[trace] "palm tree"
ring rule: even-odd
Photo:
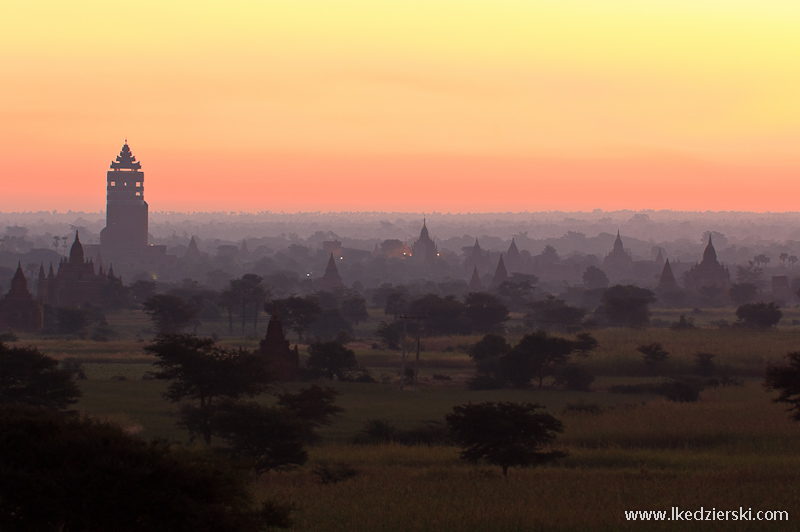
[[[233,308],[237,300],[236,295],[231,288],[227,288],[220,293],[220,304],[228,311],[229,323],[229,335],[233,335],[232,328],[232,318]],[[230,280],[232,284],[235,280]]]

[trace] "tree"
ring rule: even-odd
[[[86,337],[91,320],[89,311],[83,308],[61,307],[56,307],[56,315],[58,326],[58,330],[59,334],[68,335],[77,335],[82,338]]]
[[[153,364],[161,369],[155,377],[170,382],[164,397],[174,402],[185,402],[181,410],[182,423],[194,434],[201,434],[206,443],[210,445],[213,432],[212,420],[217,402],[221,399],[237,399],[243,397],[253,397],[269,390],[272,377],[268,360],[249,351],[229,349],[216,345],[212,339],[183,334],[158,335],[154,343],[144,348],[159,359]]]
[[[605,272],[601,269],[595,266],[589,265],[581,277],[585,286],[588,290],[599,289],[603,289],[607,288],[609,284],[609,280]]]
[[[156,281],[141,280],[137,280],[129,286],[130,293],[136,303],[142,304],[150,297],[155,294],[157,286]]]
[[[553,374],[556,368],[566,363],[570,354],[575,350],[575,344],[570,340],[555,336],[549,336],[545,331],[537,331],[536,333],[526,334],[520,341],[501,361],[502,376],[515,387],[520,388],[526,387],[534,377],[538,379],[538,386],[541,390],[543,383],[543,378]]]
[[[788,353],[785,357],[788,364],[783,366],[769,365],[766,371],[765,380],[763,384],[768,391],[779,391],[780,395],[772,401],[783,403],[790,405],[789,410],[792,414],[792,418],[796,421],[800,421],[800,352],[797,351]]]
[[[400,343],[402,340],[402,327],[397,321],[390,324],[384,321],[380,321],[376,330],[376,336],[381,340],[381,344],[387,349],[396,350],[400,349]]]
[[[510,352],[511,347],[503,336],[495,334],[487,334],[469,349],[469,356],[476,362],[477,368],[479,373],[496,373],[499,369],[499,360]]]
[[[332,379],[335,377],[339,380],[351,380],[352,372],[357,371],[359,367],[353,350],[348,349],[343,345],[337,342],[317,342],[308,346],[309,357],[306,362],[306,367],[312,374],[322,376],[328,379]]]
[[[749,328],[762,329],[768,329],[776,325],[783,316],[782,312],[774,302],[768,303],[761,302],[742,305],[737,308],[736,313],[739,323]]]
[[[277,307],[278,312],[282,322],[285,327],[296,332],[299,338],[299,342],[303,342],[303,335],[322,312],[322,309],[319,303],[312,299],[295,296],[288,297],[290,298],[274,300],[273,302]],[[267,311],[271,312],[271,307]]]
[[[547,244],[540,255],[541,259],[547,262],[555,263],[560,260],[557,250],[552,246]]]
[[[392,315],[396,321],[399,315],[405,311],[408,305],[407,295],[407,291],[405,287],[401,286],[394,289],[386,295],[384,310],[385,315]]]
[[[424,332],[430,336],[460,334],[465,334],[470,331],[469,322],[465,314],[466,305],[456,300],[454,296],[448,296],[444,298],[434,294],[428,294],[411,302],[408,311],[411,315],[425,317]]]
[[[755,285],[757,287],[761,287],[762,281],[763,269],[758,267],[758,264],[751,261],[745,266],[737,265],[736,279],[738,283]]]
[[[336,397],[341,394],[333,388],[320,386],[313,384],[308,387],[301,389],[295,393],[285,392],[278,394],[278,400],[277,405],[290,413],[294,417],[302,421],[305,425],[305,438],[307,442],[311,443],[319,439],[313,431],[318,427],[331,424],[331,417],[345,410],[334,404]]]
[[[491,294],[479,292],[469,292],[465,298],[465,313],[472,331],[483,334],[502,334],[505,328],[503,323],[509,318],[509,312],[508,308],[498,297]]]
[[[229,443],[227,450],[233,458],[247,460],[257,475],[273,470],[281,470],[304,464],[309,456],[303,447],[305,428],[305,423],[286,409],[264,405],[254,401],[240,401],[227,399],[220,402],[215,409],[212,420],[213,434]]]
[[[242,334],[245,334],[245,328],[248,316],[253,316],[253,333],[255,334],[257,325],[259,312],[265,299],[268,297],[269,290],[262,284],[263,278],[255,274],[249,273],[242,276],[241,279],[235,279],[231,280],[228,290],[231,295],[225,294],[227,304],[229,298],[234,299],[240,308],[241,324]],[[247,312],[250,308],[250,314]]]
[[[539,281],[536,276],[527,274],[513,273],[510,280],[503,281],[493,292],[511,309],[515,311],[519,311],[523,310],[530,300],[531,295],[534,290],[534,285]]]
[[[527,326],[545,329],[573,329],[579,327],[586,313],[585,309],[568,305],[563,299],[558,299],[549,294],[545,299],[528,303],[529,310],[525,316]]]
[[[318,339],[334,339],[344,330],[348,335],[352,333],[353,328],[349,321],[345,320],[338,308],[323,309],[311,326],[311,333]]]
[[[165,335],[178,333],[195,319],[198,313],[198,309],[186,301],[181,297],[169,294],[156,294],[147,299],[143,305],[145,313],[151,318],[159,334]]]
[[[594,382],[595,378],[588,370],[574,364],[567,364],[560,367],[554,372],[555,384],[563,387],[568,390],[575,390],[584,391],[589,390],[590,385]]]
[[[453,407],[453,412],[445,417],[453,439],[462,449],[460,453],[462,459],[474,463],[484,460],[501,467],[505,477],[509,467],[516,466],[523,467],[541,464],[567,455],[563,452],[557,451],[542,452],[542,447],[555,439],[555,433],[564,432],[563,424],[550,414],[536,412],[542,405],[527,403],[499,402],[484,402]]]
[[[635,349],[641,353],[642,353],[644,362],[648,367],[653,368],[665,361],[669,357],[669,353],[664,349],[662,344],[655,342],[653,343],[639,346]]]
[[[0,530],[77,531],[111,530],[118,532],[258,532],[269,526],[289,527],[289,508],[269,502],[256,506],[248,479],[225,463],[208,454],[183,450],[177,451],[162,440],[148,443],[112,424],[77,416],[62,416],[36,409],[4,408],[0,410]]]
[[[731,298],[736,305],[743,305],[751,302],[756,298],[758,291],[758,287],[752,283],[733,283],[729,289],[729,294]]]
[[[368,314],[365,299],[359,295],[354,294],[341,301],[341,314],[348,320],[357,325],[362,321],[368,318]]]
[[[228,323],[229,335],[233,335],[233,310],[237,305],[237,296],[230,287],[219,293],[219,304],[228,311]]]
[[[603,313],[613,325],[621,326],[638,327],[646,325],[649,321],[650,314],[648,305],[656,300],[655,294],[650,290],[631,285],[616,285],[606,289],[601,298]]]
[[[584,332],[576,335],[573,342],[575,353],[580,356],[584,357],[588,357],[590,352],[596,350],[600,343],[589,333]]]
[[[0,342],[0,404],[16,404],[58,410],[62,410],[75,403],[82,394],[73,379],[73,374],[68,370],[60,369],[57,361],[41,353],[34,347],[10,347]]]

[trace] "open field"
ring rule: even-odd
[[[550,389],[469,391],[465,385],[475,368],[465,351],[478,337],[423,338],[419,388],[399,389],[399,352],[373,349],[370,337],[350,345],[378,382],[374,384],[328,383],[341,393],[336,402],[346,410],[319,431],[323,441],[310,449],[309,463],[300,469],[264,475],[257,483],[258,495],[293,503],[296,530],[488,530],[795,530],[800,504],[800,428],[761,386],[765,366],[800,348],[800,327],[789,326],[770,332],[710,328],[676,331],[665,328],[592,330],[601,345],[593,355],[576,361],[598,377],[589,392]],[[367,420],[384,419],[401,430],[440,425],[454,405],[492,400],[538,402],[563,421],[566,429],[555,444],[570,456],[552,465],[527,470],[512,469],[504,479],[496,466],[463,464],[453,446],[355,445]],[[88,378],[80,383],[84,396],[76,408],[86,413],[114,420],[141,436],[188,443],[188,434],[175,425],[174,405],[161,398],[166,383],[141,378],[151,370],[153,359],[144,353],[146,324],[132,314],[114,317],[127,332],[123,339],[101,342],[23,336],[19,343],[37,345],[43,352],[57,358],[72,358],[82,363]],[[610,385],[660,381],[664,376],[693,374],[694,352],[713,352],[717,375],[738,378],[743,385],[704,389],[697,403],[674,403],[654,395],[608,393]],[[675,505],[684,510],[711,509],[785,510],[791,521],[781,523],[719,521],[702,523],[668,522],[642,524],[624,521],[624,510],[668,510]],[[647,374],[636,345],[660,342],[672,355],[655,376]],[[357,471],[356,477],[333,484],[321,484],[314,469],[343,463]],[[255,338],[223,337],[225,345],[255,347]],[[564,412],[567,405],[597,405],[597,414]],[[303,385],[285,384],[290,391]]]

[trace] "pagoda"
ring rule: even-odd
[[[141,170],[141,163],[137,162],[128,145],[126,140],[119,154],[111,164],[110,169],[107,173],[107,193],[106,226],[101,232],[101,246],[105,249],[130,251],[147,247],[148,243],[148,205],[144,199],[143,181],[145,176]]]

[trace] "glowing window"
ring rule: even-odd
[[[113,187],[117,186],[116,185],[115,181],[111,181],[109,184],[109,186]]]
[[[135,195],[137,196],[141,196],[141,192],[136,192]]]

